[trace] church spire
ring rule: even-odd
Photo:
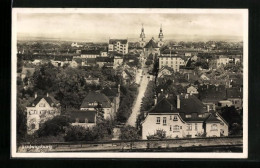
[[[158,36],[158,37],[162,42],[163,37],[164,39],[162,29],[162,25],[161,23],[160,32]]]
[[[143,23],[142,26],[140,37],[142,41],[144,40],[145,36],[144,32]]]

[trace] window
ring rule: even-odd
[[[184,117],[188,118],[191,118],[191,115],[187,115]]]
[[[195,130],[197,130],[197,123],[195,123]]]
[[[187,125],[187,130],[192,130],[192,125],[190,124]]]
[[[157,117],[157,122],[155,123],[160,124],[160,117]]]
[[[211,131],[217,131],[218,129],[217,128],[217,124],[212,124],[211,127]]]
[[[172,131],[172,126],[170,124],[170,131]]]
[[[40,102],[39,107],[45,107],[45,103],[41,103]]]
[[[220,125],[224,126],[224,123],[222,122],[221,121]]]
[[[166,125],[166,117],[163,117],[163,125]]]
[[[170,116],[170,120],[172,120],[172,116]]]
[[[31,129],[35,129],[36,125],[35,127],[35,124],[31,124]]]
[[[175,121],[179,120],[178,119],[176,115],[175,115],[173,119]]]
[[[176,124],[173,128],[173,131],[179,131],[179,128],[181,128],[177,125]]]
[[[182,129],[182,126],[180,126],[180,129]]]

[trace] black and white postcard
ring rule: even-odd
[[[135,9],[101,8],[13,8],[12,13],[12,67],[11,156],[15,158],[196,158],[248,158],[248,9],[166,9],[144,8]]]

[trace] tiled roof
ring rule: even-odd
[[[96,62],[103,62],[110,63],[114,62],[114,59],[113,58],[105,57],[97,57],[96,60]]]
[[[57,61],[72,61],[73,57],[74,56],[55,56],[54,60]]]
[[[177,52],[175,50],[171,49],[165,49],[165,50],[160,53],[163,54],[177,54]]]
[[[69,114],[70,116],[72,124],[73,123],[77,120],[75,119],[79,119],[79,123],[85,123],[85,119],[89,120],[88,121],[88,123],[95,123],[95,121],[96,111],[90,110],[82,111],[84,110],[75,110],[77,111],[73,111]]]
[[[207,123],[208,123],[211,122],[209,123],[216,122],[222,122],[216,118],[215,114],[211,113],[213,114],[208,115],[210,116],[204,121]]]
[[[58,103],[56,99],[55,100],[52,96],[48,95],[50,96],[37,96],[34,100],[28,107],[34,107],[41,101],[39,100],[45,99],[50,106],[53,107],[57,107],[59,103]]]
[[[120,42],[122,44],[127,44],[128,40],[126,39],[110,39],[109,42],[109,44],[117,44],[115,43]]]
[[[159,48],[157,44],[155,43],[153,39],[151,39],[145,46],[144,48]]]
[[[82,49],[81,54],[97,55],[100,55],[100,50],[83,50]]]
[[[165,98],[164,98],[162,99],[157,103],[155,107],[154,107],[148,112],[151,113],[172,113],[177,112],[177,110],[172,103],[168,102],[170,101]]]
[[[243,98],[243,93],[242,88],[227,88],[227,93],[226,91],[227,95],[227,98]]]
[[[200,85],[198,89],[200,99],[204,102],[214,102],[216,103],[221,100],[225,100],[226,98],[226,89],[224,85],[214,86],[216,85]]]
[[[97,92],[92,91],[90,92],[89,92],[87,96],[84,99],[82,103],[80,108],[91,108],[95,107],[93,105],[89,105],[89,103],[93,103],[95,102],[100,103],[103,108],[109,108],[111,107],[111,103],[109,99],[105,94]]]
[[[96,64],[97,60],[96,62],[96,58],[86,58],[86,62],[89,64]]]

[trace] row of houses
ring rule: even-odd
[[[70,111],[67,115],[70,117],[70,121],[71,125],[76,126],[81,126],[86,128],[90,128],[96,125],[98,112],[99,109],[102,109],[104,119],[113,119],[115,116],[119,107],[120,99],[120,84],[117,88],[111,88],[107,87],[99,91],[90,91],[84,99],[79,109]],[[61,106],[59,102],[52,96],[47,93],[46,95],[42,95],[38,96],[36,93],[34,100],[26,107],[27,117],[27,133],[32,134],[39,129],[41,124],[51,119],[56,116],[61,115]]]

